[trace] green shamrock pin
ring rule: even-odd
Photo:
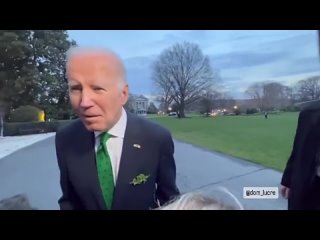
[[[146,183],[148,178],[151,176],[149,175],[140,174],[138,175],[129,183],[135,186],[139,184]]]

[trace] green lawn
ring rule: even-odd
[[[174,117],[169,117],[153,118],[150,120],[155,121],[171,130],[172,133],[175,138],[209,149],[224,153],[254,162],[279,170],[283,170],[291,150],[297,123],[298,113],[282,113],[269,115],[269,120],[260,115],[256,116],[221,116],[213,118],[194,117],[183,119],[178,119]]]

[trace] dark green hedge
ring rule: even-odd
[[[8,123],[4,123],[4,130],[3,132],[4,136],[14,136],[21,135],[34,134],[51,132],[55,132],[63,126],[67,124],[73,120],[56,120],[58,121],[46,122],[20,122]]]

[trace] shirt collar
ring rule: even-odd
[[[127,114],[123,107],[120,119],[119,118],[118,122],[107,132],[113,136],[121,138],[125,138],[124,137],[127,121]],[[103,132],[101,131],[95,131],[94,133],[96,138]]]

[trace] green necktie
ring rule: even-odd
[[[106,142],[112,137],[111,135],[105,132],[100,135],[100,144],[97,151],[96,162],[97,160],[97,168],[100,185],[104,199],[105,202],[108,209],[111,209],[113,197],[114,187],[114,182],[113,177],[112,166],[109,154],[106,146]]]

